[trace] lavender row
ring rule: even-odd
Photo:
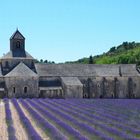
[[[42,140],[42,139],[35,130],[32,125],[28,118],[26,117],[19,105],[16,99],[13,99],[11,100],[13,104],[17,111],[20,118],[20,120],[24,126],[26,130],[29,137],[29,139],[34,140]]]
[[[84,105],[88,107],[86,108],[91,108],[97,105],[98,109],[100,109],[104,108],[106,112],[106,110],[107,110],[112,113],[112,111],[115,113],[119,113],[121,112],[119,111],[123,111],[120,113],[125,113],[126,113],[126,110],[125,110],[125,112],[124,111],[124,107],[122,110],[122,104],[120,107],[120,100],[116,100],[116,99],[112,101],[112,100],[105,99],[99,100],[101,99],[96,99],[96,101],[95,99],[93,103],[93,100],[80,100],[80,102],[76,100],[72,100],[75,101],[77,102],[77,103],[79,103],[86,104]],[[126,117],[128,116],[128,113],[123,115]],[[115,106],[115,111],[114,109]],[[126,109],[128,109],[126,108],[125,108]]]
[[[118,113],[117,116],[113,116],[110,112],[106,112],[104,107],[101,107],[100,112],[99,109],[98,104],[95,103],[94,105],[94,109],[93,107],[94,111],[96,111],[96,115],[103,116],[101,117],[106,119],[104,120],[109,120],[110,118],[113,122],[116,121],[116,123],[119,122],[123,123],[122,122],[124,123],[122,124],[127,126],[129,124],[131,128],[131,124],[132,125],[136,124],[134,125],[138,127],[136,128],[139,128],[139,124],[137,120],[136,122],[136,118],[134,123],[134,120],[133,122],[129,121],[133,118],[131,113],[131,117],[129,117],[129,120],[124,119],[121,114],[122,113]],[[83,105],[79,103],[79,105],[78,105],[81,109],[81,106]],[[88,110],[89,114],[91,110],[89,109],[90,110],[86,109],[87,112]],[[84,108],[85,111],[85,107],[83,107],[82,108]],[[73,102],[72,104],[74,104]],[[138,133],[138,130],[137,131]]]
[[[99,116],[99,115],[96,114],[96,115],[91,113],[89,111],[87,111],[84,109],[83,105],[77,105],[77,104],[75,104],[73,102],[71,103],[71,102],[67,102],[68,101],[60,102],[59,100],[58,103],[62,103],[63,105],[70,107],[71,109],[75,109],[78,112],[85,114],[86,113],[87,116],[89,116],[89,117],[93,117],[101,121],[104,121],[105,120],[105,118],[108,119],[108,118],[106,118],[106,117],[104,118],[104,113],[102,114],[102,116],[101,115]],[[123,122],[122,120],[116,119],[115,121],[120,121]],[[113,117],[112,120],[114,121]],[[56,101],[57,102],[57,101]],[[100,116],[101,116],[101,117]]]
[[[72,102],[75,103],[79,105],[83,105],[84,103],[85,110],[90,111],[91,111],[92,113],[93,109],[97,111],[97,112],[100,111],[104,111],[104,113],[108,114],[108,113],[112,115],[112,116],[116,116],[120,118],[127,119],[129,119],[129,116],[116,111],[117,109],[117,108],[116,106],[114,111],[114,103],[113,105],[111,104],[107,104],[107,103],[104,105],[105,104],[101,105],[97,102],[100,100],[94,101],[94,103],[88,102],[90,103],[82,101],[80,100],[81,101],[77,100],[78,101],[74,102],[75,100]]]
[[[96,115],[91,113],[88,111],[84,110],[84,108],[82,104],[80,105],[78,105],[72,102],[71,104],[70,100],[66,100],[62,102],[60,101],[55,101],[61,103],[62,103],[62,104],[67,106],[71,106],[71,109],[75,109],[81,113],[86,113],[87,116],[96,118],[97,119],[101,121],[112,119],[110,120],[125,124],[126,125],[130,124],[128,125],[134,125],[134,123],[136,127],[139,128],[138,124],[134,122],[131,123],[131,122],[126,121],[122,119],[120,119],[116,117],[112,117],[111,115],[107,115],[103,112],[100,113],[100,115]]]
[[[126,104],[124,99],[122,104],[122,101],[120,100],[108,100],[106,99],[101,101],[104,103],[100,104],[101,100],[96,100],[95,99],[94,104],[91,104],[90,100],[89,102],[84,101],[86,102],[82,101],[81,103],[83,104],[84,103],[87,108],[92,110],[93,109],[97,108],[97,109],[102,111],[103,109],[104,111],[105,112],[115,116],[125,119],[127,119],[129,121],[132,115],[137,115],[138,113],[138,109],[137,112],[134,112],[133,110],[140,107],[140,105],[134,106],[136,100],[131,100],[129,101],[127,100]],[[139,118],[136,120],[139,121]],[[132,108],[132,110],[129,109]],[[127,104],[130,103],[132,104]],[[125,108],[125,113],[124,111]]]
[[[62,110],[58,107],[54,107],[51,105],[47,103],[43,103],[42,100],[41,100],[35,99],[37,100],[32,100],[37,103],[39,104],[37,105],[42,105],[44,107],[50,110],[52,111],[50,112],[56,113],[54,114],[61,116],[59,117],[65,119],[65,120],[70,122],[80,129],[84,130],[85,131],[90,134],[95,135],[100,138],[104,140],[112,140],[114,139],[110,137],[100,131],[99,131],[94,128],[90,126],[85,123],[77,121],[75,118],[61,111]],[[30,102],[32,102],[31,100]]]
[[[110,120],[104,119],[103,120],[99,120],[101,121],[99,122],[106,123],[110,124],[115,125],[115,128],[122,129],[124,131],[128,131],[134,134],[135,135],[136,135],[140,134],[140,130],[135,128],[130,127],[132,126],[127,126],[122,123],[116,123]],[[65,112],[66,112],[70,114],[74,114],[72,115],[79,117],[82,115],[81,113],[80,116],[77,114],[77,110],[76,112],[74,112],[74,108],[70,108],[67,106],[61,105],[61,103],[58,103],[57,105],[57,101],[55,102],[52,102],[50,100],[46,101],[50,103],[53,105],[55,104],[53,103],[56,103],[57,108],[61,108],[59,109],[64,111]],[[87,117],[88,116],[86,116],[84,118],[82,117],[84,121]],[[95,117],[90,118],[93,120],[94,118]],[[62,107],[59,107],[60,105]],[[97,117],[96,121],[98,119]],[[41,101],[43,101],[42,99]]]
[[[129,131],[130,132],[133,133],[134,135],[139,135],[140,134],[140,130],[139,129],[132,128],[131,126],[125,126],[125,125],[123,125],[123,123],[119,124],[116,123],[114,124],[114,122],[110,120],[107,120],[107,119],[102,119],[102,117],[99,118],[99,117],[96,116],[95,117],[93,116],[93,117],[91,117],[91,121],[93,118],[96,118],[96,120],[103,122],[103,123],[110,123],[112,125],[112,124],[115,125],[115,128],[118,127],[118,129],[121,128],[123,131],[127,131],[127,132]],[[70,110],[74,110],[75,108],[73,107],[73,108],[70,108]],[[78,111],[76,110],[76,114]],[[60,101],[59,104],[61,104]],[[80,117],[81,117],[81,114],[80,114]],[[85,118],[87,120],[87,119]],[[57,101],[56,101],[57,102]],[[64,105],[63,105],[64,106]],[[66,105],[65,105],[66,106]],[[81,112],[80,112],[81,113]],[[87,112],[88,113],[88,112]],[[86,116],[87,117],[87,116]]]
[[[23,106],[23,107],[27,109],[27,110],[31,115],[33,118],[37,123],[46,133],[47,134],[49,135],[52,140],[57,140],[55,139],[62,140],[67,140],[67,139],[56,127],[49,123],[50,122],[46,120],[35,111],[26,103],[25,103],[23,99],[20,99],[19,101]]]
[[[112,121],[111,125],[112,123],[119,127],[123,127],[123,126],[127,128],[132,131],[133,131],[133,133],[137,133],[136,134],[140,132],[140,129],[137,129],[135,128],[131,129],[132,126],[131,125],[132,125],[136,124],[134,125],[138,127],[137,128],[139,128],[138,124],[137,124],[133,122],[131,123],[132,122],[128,122],[122,119],[117,119],[113,117],[112,118],[111,114],[109,118],[108,116],[110,115],[106,115],[104,113],[104,109],[103,112],[100,112],[100,116],[90,113],[88,112],[90,111],[85,111],[82,106],[81,104],[81,106],[79,105],[78,107],[74,107],[77,105],[75,104],[73,102],[71,103],[66,103],[65,105],[69,105],[67,106],[71,105],[71,109],[76,109],[77,108],[76,112],[77,110],[77,112],[80,111],[80,113],[85,112],[83,113],[87,112],[87,115],[90,117],[95,116],[93,117],[101,121],[106,122],[110,122],[112,119]],[[117,125],[116,122],[117,124],[117,121],[122,122]],[[64,102],[62,103],[64,106]],[[131,126],[128,126],[128,124],[130,125]],[[58,102],[60,103],[59,100]],[[67,102],[66,100],[65,102]],[[133,130],[134,129],[134,131]]]
[[[132,111],[136,109],[137,109],[137,112],[138,110],[140,114],[139,107],[140,109],[140,104],[138,100],[134,100],[134,99],[129,100],[125,99],[125,100],[120,99],[116,99],[112,100],[105,99],[103,100],[96,100],[95,99],[94,104],[98,104],[98,107],[101,103],[101,107],[104,107],[105,105],[106,109],[112,109],[110,108],[114,109],[115,106],[115,111],[119,111],[116,113],[122,113],[126,115],[127,116],[131,116],[131,113],[136,113]],[[125,113],[124,111],[125,108]]]
[[[77,101],[78,102],[72,102],[72,105],[82,106],[82,108],[85,108],[83,109],[89,112],[95,110],[97,114],[98,112],[99,115],[103,115],[108,118],[108,117],[117,121],[121,121],[124,116],[123,115],[119,116],[120,114],[121,113],[117,114],[118,116],[117,117],[113,115],[112,116],[112,112],[107,112],[105,107],[104,109],[104,106],[102,106],[99,108],[98,104],[94,103],[94,106],[85,104],[84,105],[83,107],[83,103],[81,103]],[[105,112],[102,114],[100,113]],[[126,115],[125,118],[126,120]]]
[[[138,112],[136,113],[133,112],[132,114],[130,108],[129,111],[129,115],[128,112],[125,116],[124,114],[124,110],[125,108],[125,113],[126,112],[127,106],[124,107],[123,105],[126,105],[124,104],[120,107],[119,105],[119,107],[117,106],[120,102],[119,101],[121,100],[117,100],[117,105],[115,104],[116,102],[116,100],[110,101],[110,100],[105,100],[105,101],[105,102],[102,106],[99,107],[99,103],[97,102],[100,100],[98,100],[93,102],[95,103],[87,106],[88,105],[84,105],[88,107],[86,108],[93,108],[90,110],[92,111],[92,109],[96,110],[97,110],[96,112],[100,114],[100,115],[107,116],[105,117],[113,119],[117,121],[117,120],[120,121],[122,120],[124,124],[124,122],[127,124],[131,124],[131,118],[132,120],[134,116],[135,118],[135,123],[133,120],[132,124],[134,125],[134,123],[137,127],[138,129],[139,127],[139,120],[140,120]],[[106,112],[106,107],[104,107],[104,104],[106,105],[109,104],[108,108],[113,108],[114,110],[118,110],[122,108],[123,106],[123,113],[121,112],[116,112],[114,117],[112,114],[112,111],[108,112]],[[132,102],[133,100],[130,102],[133,104]],[[104,99],[103,101],[101,102],[104,102]],[[110,105],[109,103],[110,103],[112,104]],[[99,109],[101,111],[98,111]],[[133,110],[135,109],[134,107]],[[88,111],[90,111],[89,109]],[[109,102],[107,102],[106,102],[107,101]],[[102,113],[103,112],[105,113]]]
[[[88,138],[87,138],[81,134],[80,133],[79,131],[70,126],[66,123],[60,120],[55,116],[50,113],[50,112],[45,109],[44,109],[32,102],[30,101],[32,100],[28,100],[28,103],[33,107],[45,117],[49,118],[50,119],[62,128],[63,128],[63,130],[67,131],[67,133],[71,134],[72,139],[81,140],[88,140]],[[24,101],[23,101],[24,103],[26,102]]]
[[[5,106],[6,120],[8,132],[8,136],[9,140],[17,140],[16,136],[15,135],[15,129],[13,123],[11,112],[9,104],[9,100],[8,99],[4,99]]]
[[[132,138],[132,136],[127,134],[124,132],[122,132],[115,128],[108,126],[104,124],[98,123],[96,123],[101,121],[96,118],[95,120],[95,117],[91,117],[91,119],[89,119],[86,115],[85,113],[85,115],[81,114],[79,114],[81,115],[77,114],[77,110],[75,113],[74,111],[74,107],[72,110],[71,108],[68,110],[62,108],[67,108],[67,106],[64,106],[59,109],[64,110],[64,112],[68,112],[69,114],[73,114],[73,116],[75,116],[79,118],[84,121],[89,122],[87,123],[91,123],[100,127],[103,129],[104,129],[109,132],[111,133],[112,130],[112,133],[121,137],[128,138]],[[134,131],[136,130],[133,131],[133,129],[131,129],[127,128],[127,130],[131,131],[130,130],[132,131],[134,132],[132,133],[139,134],[139,131]],[[57,108],[59,108],[59,105],[57,105]],[[124,126],[123,128],[122,126],[123,130],[125,130]],[[51,102],[49,99],[48,102]],[[113,123],[111,122],[110,122],[111,124]],[[106,121],[105,119],[104,122]]]

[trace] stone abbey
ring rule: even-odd
[[[10,38],[10,51],[6,54],[0,59],[0,94],[1,98],[5,97],[12,98],[12,97],[19,98],[21,97],[26,98],[26,97],[31,98],[35,97],[54,98],[140,98],[140,75],[139,70],[136,65],[132,64],[108,65],[84,64],[44,64],[36,63],[36,61],[25,49],[25,39],[23,35],[17,30]]]

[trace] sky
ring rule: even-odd
[[[98,55],[109,50],[111,47],[119,45],[125,41],[133,41],[140,42],[140,0],[0,0],[0,57],[4,54],[9,51],[9,39],[11,35],[15,32],[16,28],[25,36],[26,40],[26,50],[35,58],[39,60],[41,59],[46,60],[54,61],[58,63],[68,61],[74,61],[84,57],[88,57],[91,55]]]

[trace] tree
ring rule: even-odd
[[[93,59],[92,54],[89,58],[89,64],[93,64]]]
[[[40,59],[40,63],[43,63],[43,59]]]
[[[48,63],[48,60],[45,60],[44,63]]]
[[[122,45],[125,50],[126,50],[130,49],[131,43],[127,42],[123,42],[123,44]]]
[[[122,56],[119,56],[118,61],[119,64],[128,64],[128,60],[129,60],[128,56],[124,55],[120,55]]]
[[[117,47],[114,47],[110,48],[109,52],[112,53],[110,52],[115,52],[116,48]]]

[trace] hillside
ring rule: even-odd
[[[140,43],[130,42],[123,42],[121,45],[112,47],[109,51],[100,55],[92,56],[94,57],[90,56],[89,58],[85,58],[87,57],[78,60],[74,62],[65,62],[68,63],[81,63],[86,64],[90,63],[99,64],[135,64],[140,65]]]

